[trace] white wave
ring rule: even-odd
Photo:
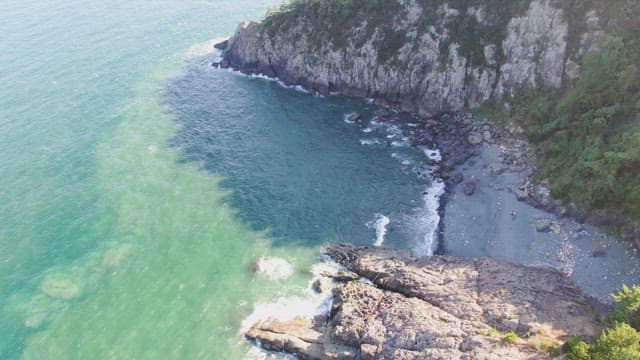
[[[255,79],[259,79],[267,81],[276,82],[280,86],[287,89],[291,89],[297,91],[308,94],[311,93],[301,85],[288,85],[283,82],[277,78],[267,76],[267,75],[259,73],[257,74],[246,74],[241,72],[241,71],[230,68],[226,68],[225,70],[236,75],[247,77]],[[219,58],[219,59],[213,61],[220,61],[223,59]],[[220,51],[217,48],[216,51]]]
[[[221,56],[223,51],[214,48],[214,45],[222,42],[228,38],[215,38],[204,42],[192,45],[187,51],[187,58],[193,58],[206,55],[212,53],[214,54],[213,62],[218,62],[222,60]]]
[[[439,179],[434,179],[433,183],[425,192],[423,197],[424,203],[422,214],[419,219],[420,222],[419,227],[424,234],[424,241],[416,246],[414,250],[415,253],[422,256],[432,256],[437,248],[437,233],[439,224],[441,219],[438,211],[441,196],[445,193],[445,183]]]
[[[395,125],[387,125],[387,136],[385,136],[389,139],[398,138],[403,138],[401,128]]]
[[[361,131],[365,133],[369,133],[373,132],[373,128],[369,127],[362,129]]]
[[[254,78],[261,79],[269,81],[275,82],[279,81],[276,78],[270,77],[266,75],[262,74],[248,74],[250,75],[246,75],[247,76],[251,78]],[[244,75],[246,74],[241,73],[241,72],[239,73]]]
[[[281,280],[285,279],[289,277],[293,274],[293,267],[290,263],[285,260],[280,258],[268,257],[261,257],[255,264],[255,270],[257,274],[269,280]]]
[[[244,360],[273,360],[277,359],[290,360],[298,360],[295,356],[287,354],[282,353],[278,353],[278,357],[274,357],[273,353],[272,353],[267,350],[262,349],[261,347],[257,347],[253,346],[247,352],[244,357]]]
[[[360,144],[364,146],[371,145],[377,145],[382,144],[382,141],[379,139],[373,138],[369,138],[371,139],[360,139]]]
[[[403,139],[401,140],[395,140],[391,142],[391,146],[394,147],[406,147],[409,145],[407,141],[408,140]]]
[[[374,221],[367,223],[368,227],[375,229],[376,235],[376,239],[374,243],[375,246],[382,246],[384,242],[387,231],[386,226],[390,223],[390,219],[386,216],[382,214],[375,214],[376,218]]]
[[[296,85],[291,87],[296,90],[301,92],[308,93],[308,91],[302,86],[300,85]],[[282,86],[283,84],[286,88],[286,84],[285,86],[282,82]]]
[[[435,149],[431,149],[427,147],[421,145],[421,149],[427,158],[434,161],[439,162],[442,160],[442,156],[439,150]]]
[[[318,294],[309,294],[308,296],[282,297],[271,303],[259,303],[254,306],[254,311],[241,322],[240,333],[244,334],[256,323],[270,319],[276,319],[280,321],[288,321],[300,316],[303,317],[312,317],[327,313],[331,306],[326,302],[331,301],[331,297],[316,295]]]
[[[309,94],[310,92],[302,86],[300,85],[288,85],[283,82],[279,79],[278,78],[270,77],[264,74],[252,74],[246,75],[239,71],[234,71],[234,73],[237,73],[241,75],[247,76],[251,78],[260,79],[268,81],[275,82],[280,86],[287,89],[290,89]]]
[[[357,122],[350,120],[349,119],[350,114],[345,114],[343,117],[343,121],[348,124],[354,124]]]
[[[256,304],[252,313],[242,320],[239,333],[244,334],[256,323],[269,319],[276,319],[282,321],[287,321],[299,316],[306,317],[311,317],[328,314],[332,305],[332,293],[335,283],[328,276],[332,275],[345,268],[326,256],[323,262],[315,264],[311,267],[312,278],[309,282],[304,295],[284,297],[280,297],[273,302]],[[320,279],[324,279],[331,286],[323,288],[323,292],[319,293],[313,290],[313,284]]]
[[[310,272],[314,277],[314,279],[321,276],[334,275],[341,271],[347,269],[327,256],[325,256],[323,262],[312,265]]]

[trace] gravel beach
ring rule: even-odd
[[[511,151],[509,144],[500,144],[500,140],[496,144],[483,143],[477,146],[476,155],[455,170],[463,174],[464,181],[458,185],[450,186],[448,196],[443,208],[442,244],[445,254],[464,257],[488,257],[507,260],[518,264],[548,266],[558,269],[571,278],[587,292],[603,301],[611,302],[610,294],[618,290],[622,284],[640,284],[640,259],[634,255],[634,251],[621,243],[614,237],[605,234],[593,226],[580,224],[568,217],[562,217],[535,207],[518,198],[523,184],[529,180],[520,168],[504,163],[504,153]]]

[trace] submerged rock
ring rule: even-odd
[[[293,274],[293,267],[290,263],[285,260],[280,258],[270,257],[263,257],[254,263],[254,271],[259,275],[269,280],[281,280],[285,279],[289,277]]]
[[[45,277],[41,286],[41,290],[47,295],[53,298],[67,300],[72,299],[78,296],[80,292],[80,286],[76,284],[73,280],[64,275],[58,274],[52,274]]]
[[[362,114],[361,114],[357,112],[352,112],[354,113],[350,113],[347,117],[347,121],[352,122],[358,122],[362,120]]]
[[[327,248],[327,253],[340,264],[371,282],[349,281],[335,288],[330,314],[314,318],[296,318],[290,321],[267,320],[256,323],[246,334],[249,339],[256,340],[266,349],[294,354],[302,359],[543,359],[550,358],[537,344],[560,344],[567,335],[582,334],[588,337],[596,336],[601,330],[596,310],[601,304],[584,294],[556,270],[519,266],[493,259],[461,259],[444,256],[417,258],[403,251],[389,249],[338,245]],[[505,331],[513,331],[524,337],[514,342],[504,341]]]

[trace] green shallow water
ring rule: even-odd
[[[162,101],[166,79],[180,75],[191,45],[232,32],[238,20],[260,16],[270,1],[203,2],[160,2],[157,7],[141,1],[118,1],[109,3],[53,2],[7,3],[0,18],[0,31],[11,36],[2,43],[0,61],[2,88],[0,92],[0,170],[0,358],[56,359],[76,358],[242,358],[247,350],[237,333],[237,323],[250,312],[253,301],[268,294],[279,295],[281,285],[261,280],[252,275],[250,264],[256,257],[268,254],[296,258],[296,266],[304,267],[316,257],[311,249],[289,249],[285,255],[271,249],[269,239],[234,220],[234,211],[222,203],[217,178],[202,172],[196,164],[179,164],[180,151],[167,145],[177,127]],[[296,274],[282,290],[293,292],[307,279]]]
[[[0,231],[0,359],[174,358],[237,359],[256,356],[239,334],[242,320],[254,311],[254,306],[293,296],[307,297],[308,268],[319,259],[320,247],[327,242],[348,241],[371,244],[378,236],[371,222],[384,213],[392,219],[387,240],[396,246],[414,246],[424,228],[409,233],[400,225],[420,221],[421,191],[429,184],[407,171],[421,154],[417,149],[386,144],[362,146],[359,139],[373,136],[342,120],[344,113],[356,109],[373,111],[365,104],[340,98],[320,99],[279,87],[274,83],[213,70],[202,55],[212,45],[205,41],[230,35],[240,20],[259,18],[275,0],[201,1],[138,1],[87,2],[54,0],[45,2],[27,1],[4,4],[0,19],[0,32],[7,35],[0,44]],[[294,265],[293,277],[271,282],[253,274],[252,265],[261,256],[283,257]]]

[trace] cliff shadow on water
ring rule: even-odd
[[[317,97],[260,77],[249,77],[212,67],[212,55],[191,60],[185,75],[170,82],[166,92],[166,99],[181,128],[171,143],[184,151],[183,162],[200,162],[207,171],[223,177],[221,186],[229,192],[226,199],[237,211],[238,219],[259,231],[266,230],[275,240],[275,245],[292,245],[315,246],[326,243],[346,242],[365,245],[380,244],[403,248],[424,248],[425,234],[432,233],[437,222],[425,217],[424,191],[432,186],[432,177],[426,173],[416,177],[416,171],[427,168],[425,152],[409,145],[402,129],[408,124],[381,123],[375,120],[376,107],[364,101],[339,96]],[[346,116],[354,111],[362,115],[361,121],[349,122]]]

